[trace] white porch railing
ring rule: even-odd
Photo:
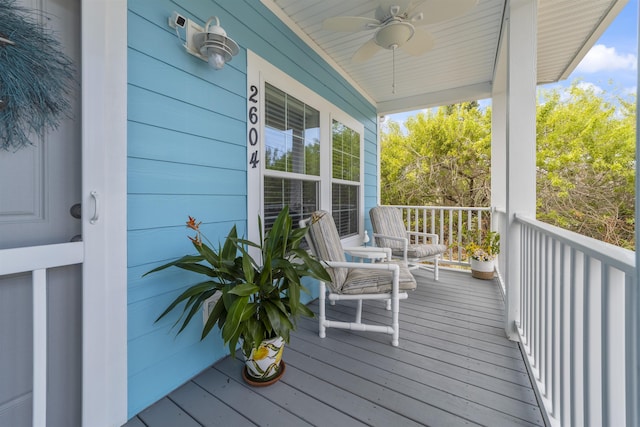
[[[40,246],[0,250],[0,276],[31,272],[32,276],[33,300],[33,381],[32,400],[33,426],[46,426],[47,358],[47,269],[83,263],[83,242],[75,242]]]
[[[520,243],[520,321],[518,327],[519,335],[552,425],[573,426],[632,426],[637,420],[637,406],[635,386],[637,371],[637,351],[633,348],[638,327],[634,323],[634,312],[638,310],[635,294],[635,253],[630,251],[517,215],[516,220],[521,226]]]
[[[393,207],[400,208],[408,230],[418,232],[424,232],[438,234],[440,243],[448,245],[449,249],[442,257],[441,262],[458,265],[469,266],[471,262],[463,256],[463,239],[464,231],[474,228],[483,229],[490,229],[491,223],[492,209],[488,207],[454,207],[432,206],[414,206],[394,205]]]

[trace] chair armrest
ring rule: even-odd
[[[407,234],[411,236],[415,236],[431,238],[433,244],[438,244],[439,242],[439,237],[437,234],[433,233],[419,232],[407,231]]]
[[[408,242],[408,238],[404,237],[401,237],[386,235],[378,233],[373,233],[374,239],[375,237],[382,238],[403,242]]]
[[[320,262],[332,268],[351,268],[376,270],[391,271],[399,271],[399,265],[396,263],[364,263],[344,261],[324,261],[324,260]]]
[[[376,233],[373,234],[374,238],[376,238],[377,237],[401,242],[403,246],[403,257],[405,262],[409,262],[408,261],[407,253],[409,240],[405,237],[400,237],[392,236]]]

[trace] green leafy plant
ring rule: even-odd
[[[481,261],[489,261],[494,259],[500,253],[500,237],[499,232],[473,229],[468,231],[465,236],[468,243],[464,247],[466,253],[469,258]]]
[[[182,332],[200,309],[204,301],[218,292],[222,294],[211,312],[203,329],[201,339],[208,335],[216,323],[220,327],[224,342],[233,356],[238,343],[241,339],[244,355],[249,355],[252,348],[257,348],[264,339],[280,336],[288,343],[291,331],[295,329],[295,320],[300,315],[313,317],[313,313],[300,301],[301,292],[309,292],[301,283],[301,277],[309,276],[320,280],[329,281],[330,277],[320,262],[310,256],[300,245],[307,228],[294,229],[287,205],[280,212],[271,229],[256,243],[238,237],[235,225],[231,229],[224,242],[216,251],[202,240],[207,240],[199,228],[201,223],[190,216],[186,226],[196,232],[196,237],[189,237],[198,253],[197,255],[187,255],[149,271],[145,275],[171,267],[176,267],[204,275],[206,280],[191,286],[175,299],[155,321],[159,320],[184,303],[183,311],[174,326],[183,321],[178,333]],[[249,253],[249,247],[258,248],[262,261],[254,259]],[[262,223],[258,217],[259,229],[262,230]]]

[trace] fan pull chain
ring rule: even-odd
[[[394,94],[396,93],[395,76],[395,54],[397,46],[398,45],[392,45],[392,93]]]

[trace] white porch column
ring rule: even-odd
[[[514,222],[514,213],[522,214],[535,218],[536,205],[536,89],[537,45],[536,41],[537,27],[537,0],[510,0],[504,40],[506,53],[502,61],[506,74],[504,79],[506,93],[504,97],[506,105],[501,104],[502,98],[497,93],[498,106],[506,112],[506,137],[504,154],[505,162],[504,169],[496,171],[492,178],[497,181],[496,186],[504,185],[506,218],[503,230],[507,232],[503,248],[506,252],[506,263],[504,267],[504,278],[506,286],[506,302],[507,312],[505,330],[508,337],[513,340],[517,340],[516,322],[520,321],[520,226]]]
[[[635,250],[636,256],[635,277],[633,282],[628,284],[625,297],[626,305],[625,309],[630,313],[627,318],[630,323],[627,328],[625,339],[628,348],[626,352],[627,376],[628,380],[626,393],[627,425],[640,425],[640,409],[637,403],[640,399],[640,284],[640,228],[636,226],[635,235]],[[640,135],[637,130],[640,129],[640,113],[639,104],[636,97],[636,153],[640,153]],[[640,217],[640,197],[636,196],[635,205],[635,220],[637,225]],[[635,183],[635,189],[636,195],[640,194],[640,177],[636,170]],[[640,82],[640,57],[638,57],[638,79]],[[640,29],[640,8],[638,14],[638,24]],[[640,48],[640,33],[637,44]]]

